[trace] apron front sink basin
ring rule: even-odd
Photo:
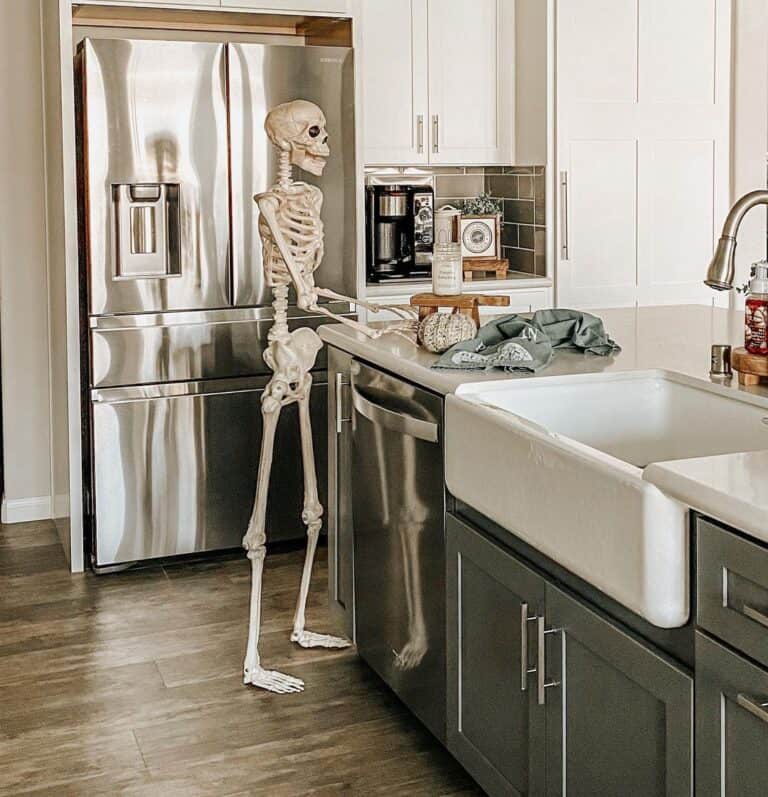
[[[463,385],[446,400],[446,483],[452,494],[659,628],[684,626],[689,616],[689,549],[687,507],[643,480],[643,470],[649,463],[747,451],[768,449],[768,403],[765,399],[664,371],[515,379]]]

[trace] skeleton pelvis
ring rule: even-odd
[[[318,352],[322,347],[322,341],[317,333],[311,328],[301,327],[278,339],[272,340],[264,353],[264,360],[277,377],[291,384],[297,384],[303,381],[303,377],[313,369]]]

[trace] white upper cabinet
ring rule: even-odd
[[[365,162],[373,164],[423,164],[428,163],[427,0],[361,0],[361,31],[363,102],[363,133]]]
[[[433,164],[476,165],[510,163],[513,143],[514,69],[514,1],[507,0],[360,0],[364,155],[366,164],[404,165]]]
[[[557,197],[559,230],[557,280],[559,304],[583,307],[713,301],[715,294],[701,283],[729,202],[730,141],[729,137],[731,0],[557,0],[557,153],[560,190]]]
[[[428,20],[430,144],[430,162],[436,164],[490,164],[510,162],[512,139],[511,110],[514,100],[514,2],[507,0],[428,0]]]

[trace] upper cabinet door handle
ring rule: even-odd
[[[568,175],[567,171],[560,171],[560,200],[561,228],[560,232],[561,240],[561,260],[569,260],[569,240],[568,217]]]
[[[436,114],[432,116],[432,153],[439,153],[439,115]]]
[[[417,117],[417,150],[420,155],[424,152],[424,116],[420,113]]]

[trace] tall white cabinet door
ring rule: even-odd
[[[366,165],[407,165],[428,163],[427,0],[362,0],[359,4],[362,30],[362,64],[364,161]]]
[[[557,197],[558,247],[557,292],[559,305],[589,307],[713,301],[715,294],[701,283],[729,202],[730,0],[557,0],[557,153],[560,190]]]
[[[510,163],[512,151],[512,110],[514,106],[514,3],[509,0],[428,0],[430,132],[430,161],[434,164],[484,165]]]

